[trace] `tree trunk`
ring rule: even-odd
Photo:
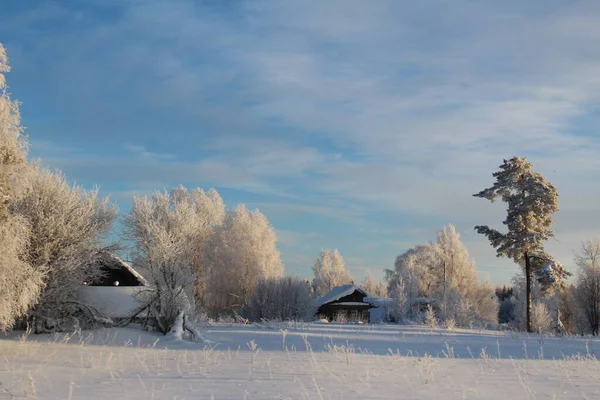
[[[532,325],[531,317],[532,305],[532,295],[531,268],[530,259],[528,253],[525,253],[524,258],[525,256],[525,264],[526,286],[526,316],[527,332],[533,332]]]

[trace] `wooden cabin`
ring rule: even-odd
[[[80,301],[83,303],[93,307],[100,312],[106,317],[114,320],[118,320],[122,318],[127,318],[139,307],[138,294],[145,289],[148,284],[145,278],[131,267],[130,265],[113,254],[108,252],[102,252],[95,258],[94,262],[98,264],[102,272],[102,276],[94,280],[84,282],[79,291]]]
[[[84,282],[84,285],[89,286],[119,286],[123,287],[138,286],[147,286],[147,283],[145,279],[127,263],[113,254],[108,252],[101,252],[96,258],[94,262],[97,263],[102,273],[102,276],[94,280],[88,282]]]
[[[352,284],[334,287],[323,297],[316,299],[317,310],[316,315],[321,318],[325,318],[330,321],[339,322],[358,322],[369,323],[369,309],[374,306],[364,299],[370,295],[361,288]]]

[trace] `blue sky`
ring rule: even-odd
[[[547,249],[568,267],[580,241],[600,234],[600,152],[599,116],[600,84],[600,2],[567,0],[495,1],[291,1],[223,1],[101,0],[80,2],[66,1],[8,2],[0,7],[0,39],[7,49],[13,70],[7,77],[13,97],[22,102],[23,122],[31,141],[31,154],[88,188],[96,184],[127,213],[134,193],[147,194],[182,183],[189,187],[216,188],[229,206],[242,202],[265,213],[276,228],[286,272],[307,277],[321,248],[339,248],[353,274],[360,279],[367,267],[380,277],[382,269],[392,267],[395,256],[417,243],[432,240],[443,224],[455,223],[484,277],[506,284],[518,268],[508,260],[497,259],[486,239],[472,231],[476,223],[501,227],[504,207],[470,196],[493,183],[491,175],[506,157],[525,156],[559,189],[561,206],[555,225],[556,238]]]

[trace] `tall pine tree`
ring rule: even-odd
[[[532,298],[531,291],[533,274],[541,272],[542,266],[552,259],[544,250],[544,242],[555,235],[550,228],[553,223],[551,216],[559,210],[557,189],[540,174],[534,171],[531,164],[523,157],[514,157],[509,160],[505,160],[498,171],[492,174],[496,181],[493,186],[472,196],[488,199],[493,202],[498,198],[508,204],[507,216],[503,223],[508,229],[508,233],[502,233],[485,225],[475,227],[476,232],[486,235],[497,252],[497,256],[511,258],[524,268],[526,280],[527,324],[528,333],[532,331],[531,319],[532,305]]]

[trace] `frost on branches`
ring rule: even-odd
[[[498,306],[491,284],[478,282],[474,263],[455,229],[451,224],[438,232],[436,242],[418,245],[397,257],[394,270],[386,270],[386,279],[388,283],[388,291],[394,300],[396,320],[414,319],[426,311],[425,305],[431,305],[433,311],[441,321],[462,326],[470,326],[476,323],[480,325],[496,324]]]
[[[533,274],[540,272],[544,263],[550,261],[551,257],[545,253],[543,243],[554,235],[550,228],[553,223],[551,215],[558,211],[558,193],[555,187],[544,179],[542,175],[534,171],[531,164],[524,157],[514,157],[509,160],[505,160],[498,171],[492,174],[496,180],[492,186],[472,196],[484,198],[492,202],[499,198],[508,205],[507,216],[504,222],[508,229],[507,233],[502,233],[485,225],[475,227],[476,232],[486,235],[497,252],[497,256],[511,258],[523,267],[526,279],[527,329],[530,333],[533,329],[530,318],[532,305],[531,290]],[[567,271],[555,269],[556,274],[550,278],[558,281],[545,281],[554,285],[562,284],[560,280],[568,275]],[[549,268],[544,272],[550,272]]]
[[[564,288],[566,285],[566,279],[572,274],[567,271],[563,265],[559,262],[555,260],[549,260],[542,265],[542,267],[535,271],[538,280],[541,284],[544,290],[548,291],[555,288]]]
[[[52,171],[34,164],[29,166],[21,175],[22,193],[11,206],[11,211],[25,220],[30,228],[30,233],[24,259],[43,278],[43,289],[38,303],[30,312],[30,319],[35,322],[36,332],[70,329],[65,323],[71,324],[75,315],[79,313],[81,306],[78,302],[78,289],[84,281],[96,278],[100,274],[95,258],[117,215],[117,209],[110,204],[108,198],[99,198],[97,190],[88,191],[78,186],[71,186],[62,173]],[[83,321],[75,321],[76,326]]]
[[[361,283],[360,287],[366,291],[370,296],[379,297],[387,297],[387,286],[384,282],[380,282],[376,281],[373,275],[370,270],[367,270],[365,277]]]
[[[583,242],[580,249],[575,256],[575,262],[578,267],[575,291],[575,296],[577,307],[580,311],[582,318],[585,322],[585,331],[590,331],[594,336],[598,336],[600,328],[600,238],[594,238]]]
[[[133,243],[134,263],[151,285],[138,295],[151,316],[153,328],[163,333],[169,332],[180,313],[195,314],[196,308],[202,306],[205,299],[205,285],[208,275],[205,260],[205,249],[206,243],[216,225],[221,223],[224,211],[223,201],[215,190],[206,193],[200,189],[190,191],[180,186],[169,192],[156,193],[152,198],[144,197],[135,197],[131,211],[125,218],[124,223],[127,236]]]
[[[320,256],[313,267],[313,272],[314,276],[312,284],[316,296],[323,296],[336,286],[352,283],[352,278],[345,266],[344,260],[338,250],[328,250],[326,249],[321,251]]]
[[[222,225],[216,228],[213,236],[207,245],[207,262],[209,266],[208,293],[208,310],[212,316],[235,313],[248,303],[251,295],[259,281],[263,279],[282,277],[283,273],[283,266],[276,244],[276,234],[265,215],[258,210],[250,211],[241,203],[235,209],[228,211]]]
[[[42,287],[42,277],[40,271],[35,270],[24,259],[30,233],[30,229],[24,219],[10,214],[9,210],[19,190],[17,178],[25,164],[27,144],[22,134],[23,129],[20,124],[20,116],[17,102],[11,100],[6,90],[6,82],[4,74],[10,71],[4,47],[0,43],[0,292],[2,299],[0,303],[0,332],[10,329],[18,319],[24,316],[37,300]]]
[[[309,282],[296,277],[282,277],[280,278],[270,278],[259,281],[255,290],[250,298],[249,303],[244,310],[244,315],[252,321],[273,320],[285,321],[289,320],[294,321],[305,321],[314,318],[314,309],[311,296]]]

